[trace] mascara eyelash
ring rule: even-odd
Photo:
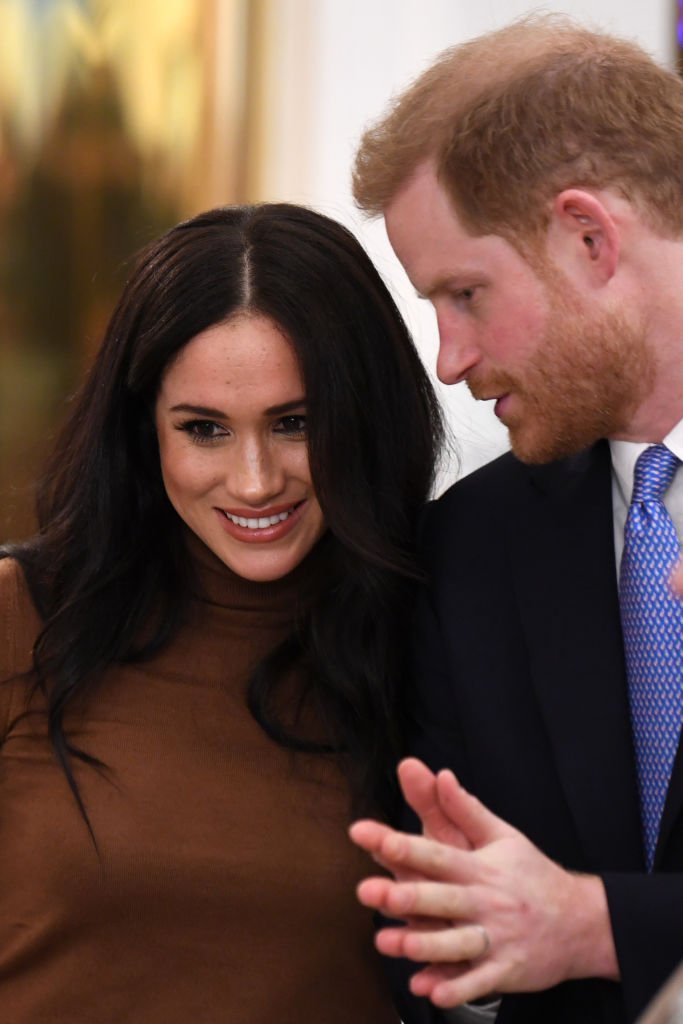
[[[176,429],[186,434],[193,443],[201,445],[209,445],[216,442],[224,435],[220,433],[209,435],[203,434],[194,428],[201,426],[207,426],[216,429],[218,425],[209,420],[191,419],[177,425]]]

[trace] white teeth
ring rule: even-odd
[[[224,510],[224,515],[234,523],[249,529],[262,529],[274,525],[288,518],[294,510],[294,507],[288,510],[271,516],[253,518],[249,518],[240,516],[236,516]]]

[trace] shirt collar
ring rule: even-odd
[[[633,486],[635,464],[639,456],[652,442],[632,442],[620,440],[609,440],[613,473],[617,488],[626,506],[630,505]],[[681,419],[663,439],[662,443],[683,462],[683,421]]]

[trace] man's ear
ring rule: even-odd
[[[572,188],[559,193],[553,202],[547,237],[547,254],[564,270],[578,276],[585,283],[599,285],[607,283],[614,275],[619,259],[620,242],[619,229],[605,204],[593,193],[582,189]]]

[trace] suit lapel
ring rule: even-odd
[[[630,870],[642,868],[642,846],[619,613],[614,557],[609,446],[603,441],[594,449],[568,461],[533,470],[526,499],[510,523],[510,544],[520,612],[528,646],[534,684],[568,803],[590,864],[614,870]]]

